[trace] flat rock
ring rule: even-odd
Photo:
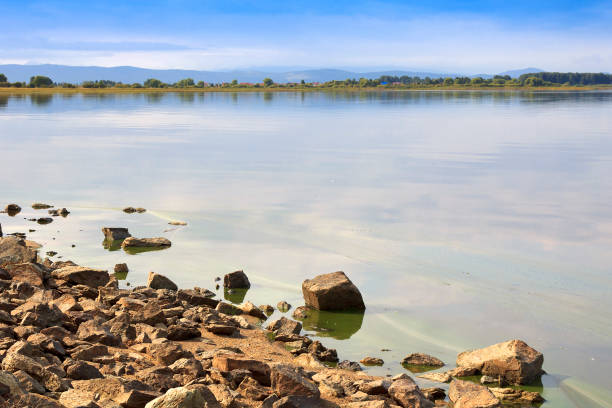
[[[422,353],[412,353],[404,358],[402,361],[402,364],[409,365],[423,366],[434,367],[441,367],[445,364],[439,359],[430,355]]]
[[[452,376],[447,372],[436,372],[432,373],[425,373],[417,376],[420,378],[426,379],[430,381],[444,383],[448,383],[452,380]]]
[[[366,357],[361,360],[360,361],[361,364],[368,366],[380,366],[384,364],[384,363],[383,359],[379,358],[371,357]]]
[[[105,240],[110,241],[116,241],[123,240],[127,238],[132,237],[127,228],[117,227],[103,227],[102,231],[105,237]]]
[[[388,394],[404,408],[431,408],[434,404],[426,398],[412,379],[400,379],[392,383],[388,390]]]
[[[222,372],[229,372],[233,370],[242,369],[248,370],[253,374],[253,378],[257,380],[261,384],[267,386],[271,385],[270,370],[269,365],[261,361],[243,357],[237,355],[223,354],[219,354],[213,357],[212,366],[213,367]]]
[[[543,372],[542,367],[544,359],[542,354],[536,350],[530,347],[524,342],[520,340],[512,340],[505,342],[496,344],[482,349],[467,351],[459,354],[457,358],[457,366],[478,370],[481,374],[501,379],[508,384],[517,385],[531,384],[539,380]]]
[[[79,284],[95,288],[97,287],[104,286],[109,282],[110,278],[108,271],[79,266],[67,266],[54,270],[51,275],[54,279],[64,280],[74,284]]]
[[[302,285],[302,290],[306,306],[319,310],[365,310],[365,305],[361,294],[357,287],[348,279],[343,271],[331,273],[317,276],[313,279],[305,280]]]
[[[454,379],[450,385],[448,394],[450,401],[454,404],[454,408],[501,408],[501,401],[485,386],[468,381]]]
[[[122,248],[162,248],[171,246],[171,241],[167,239],[162,237],[154,238],[141,238],[129,237],[124,240],[122,244]]]

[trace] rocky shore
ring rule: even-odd
[[[521,341],[515,340],[459,354],[454,370],[421,375],[428,380],[451,384],[448,392],[438,387],[421,389],[406,372],[393,377],[370,376],[362,370],[358,362],[340,361],[337,351],[303,335],[300,320],[310,309],[331,310],[364,310],[366,306],[358,289],[343,272],[321,275],[305,281],[302,287],[306,304],[293,311],[294,320],[286,317],[267,322],[272,306],[257,306],[249,302],[237,305],[215,299],[213,292],[203,288],[181,289],[166,276],[150,272],[147,286],[122,289],[112,274],[66,261],[54,262],[38,255],[36,244],[17,236],[0,237],[0,407],[139,408],[263,407],[268,408],[311,407],[339,407],[370,408],[454,406],[460,408],[498,407],[508,403],[529,407],[543,401],[538,394],[506,386],[536,383],[542,374],[543,355]],[[404,359],[404,365],[441,367],[445,364],[435,357],[413,352]],[[227,289],[248,288],[250,283],[245,272],[238,271],[225,275],[223,283]],[[104,230],[106,236],[128,238],[127,231]],[[364,356],[363,365],[383,365],[382,360]],[[467,376],[480,376],[480,383],[460,380]],[[292,306],[285,303],[280,306],[287,310]],[[116,269],[128,269],[122,263]]]

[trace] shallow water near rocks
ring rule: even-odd
[[[44,245],[40,253],[51,251],[82,264],[111,270],[116,263],[126,262],[130,269],[121,284],[143,285],[150,270],[166,275],[182,287],[200,286],[215,290],[215,277],[243,268],[253,284],[247,293],[226,294],[232,300],[275,305],[284,299],[295,307],[302,305],[301,281],[319,274],[343,269],[362,291],[368,309],[364,315],[319,313],[304,321],[305,331],[337,350],[341,359],[358,360],[366,356],[383,358],[385,365],[366,369],[380,375],[408,372],[399,363],[408,354],[419,351],[439,357],[452,368],[458,352],[518,337],[544,353],[546,372],[540,389],[548,402],[543,407],[610,407],[612,354],[612,250],[612,93],[396,92],[358,93],[265,93],[0,96],[1,207],[13,201],[24,210],[13,217],[0,213],[3,233],[21,232]],[[163,236],[172,240],[172,248],[133,254],[103,243],[102,227],[126,227],[137,237]],[[47,211],[29,208],[35,201],[68,208],[72,214],[44,226],[26,219],[48,217]],[[120,209],[129,206],[148,208],[145,214],[125,214]],[[188,226],[170,226],[169,221],[186,221]],[[422,380],[424,386],[439,386]]]

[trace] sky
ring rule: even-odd
[[[150,68],[174,68],[206,70],[336,68],[363,71],[394,69],[463,73],[494,73],[516,68],[535,67],[551,71],[612,72],[612,1],[584,0],[446,1],[349,0],[277,1],[249,0],[135,0],[127,1],[79,0],[0,0],[0,64],[29,64],[46,63],[70,65],[120,66],[127,65]]]

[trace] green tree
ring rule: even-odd
[[[4,83],[8,82],[7,78],[4,74],[0,73],[0,83]]]
[[[149,88],[159,88],[163,85],[161,81],[157,79],[151,78],[149,79],[147,79],[144,83],[144,87]]]
[[[195,83],[193,79],[191,78],[185,78],[187,79],[183,79],[177,82],[176,86],[180,88],[184,88],[188,87],[195,86]]]
[[[233,86],[237,86],[238,84],[238,83],[237,79],[233,79],[231,82],[232,87]]]
[[[273,85],[274,83],[274,81],[270,78],[265,78],[263,81],[264,86],[268,87]]]
[[[200,88],[204,88],[205,86],[205,82],[203,81],[198,81],[198,84],[197,82],[196,87]]]
[[[452,78],[448,77],[446,78],[445,78],[443,82],[444,86],[452,86],[454,84],[454,80]]]
[[[38,88],[41,87],[50,87],[54,84],[51,78],[44,76],[34,76],[32,77],[31,77],[29,86]]]
[[[476,85],[480,85],[484,83],[485,82],[483,78],[479,77],[476,77],[471,80],[471,84]]]

